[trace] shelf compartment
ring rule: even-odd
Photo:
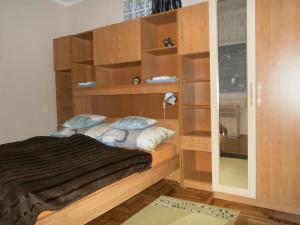
[[[166,38],[171,38],[173,43],[176,45],[177,43],[177,15],[176,11],[171,11],[166,13],[162,13],[145,17],[142,20],[142,49],[143,51],[151,49],[161,48],[165,47],[164,46],[163,40]]]
[[[184,179],[184,187],[188,187],[206,191],[212,191],[212,173],[210,172],[203,172],[199,171],[201,172],[196,172],[188,177]]]
[[[95,67],[92,65],[85,64],[73,63],[72,66],[73,85],[73,87],[77,87],[78,85],[78,83],[82,83],[91,81],[95,81]]]
[[[181,74],[182,72],[182,78],[183,82],[205,82],[210,81],[210,67],[209,54],[207,53],[202,54],[198,53],[200,54],[195,54],[184,56],[181,57],[182,69]]]
[[[212,185],[212,178],[211,153],[209,152],[203,152],[187,150],[183,149],[185,150],[182,150],[183,158],[183,180],[184,186],[189,187],[195,188],[203,190],[211,191]]]
[[[184,108],[186,109],[182,109],[182,127],[181,134],[186,135],[193,135],[193,132],[197,131],[210,132],[211,130],[211,110],[208,108]],[[195,132],[194,134],[197,136]]]
[[[183,99],[183,104],[186,105],[210,105],[210,100],[211,102],[210,95],[210,82],[200,82],[198,83],[187,83],[182,85]]]
[[[162,100],[165,98],[163,93],[154,94],[145,94],[123,95],[109,95],[87,96],[74,96],[74,114],[89,114],[108,115],[113,118],[118,118],[126,116],[130,116],[135,115],[144,116],[157,119],[164,119],[163,117],[164,115],[162,105]],[[173,106],[167,105],[166,110],[166,119],[178,119],[178,106]]]
[[[178,84],[176,83],[169,83],[167,84],[151,84],[129,85],[121,85],[109,88],[84,88],[78,89],[78,87],[75,91],[75,96],[88,96],[109,95],[121,95],[142,94],[150,94],[172,92],[178,92]]]
[[[210,132],[202,131],[204,132],[198,131],[194,131],[196,135],[192,135],[186,134],[188,135],[181,135],[180,140],[180,144],[182,149],[185,149],[197,151],[211,152],[211,134]],[[193,132],[190,133],[193,134]]]
[[[144,54],[143,59],[142,66],[143,70],[142,72],[144,80],[151,77],[156,76],[166,75],[171,76],[177,76],[178,72],[177,71],[177,54],[162,55],[156,56],[158,55]]]
[[[164,98],[164,94],[160,93],[154,94],[145,94],[123,95],[97,96],[93,96],[93,113],[101,115],[108,115],[111,117],[118,117],[116,118],[122,117],[136,115],[144,116],[157,119],[164,119],[164,114],[162,106],[162,102]],[[166,119],[178,119],[178,106],[174,106],[166,105]]]
[[[116,65],[113,67],[96,67],[96,79],[97,87],[100,88],[104,88],[117,87],[121,85],[131,85],[132,83],[132,79],[135,77],[140,77],[142,81],[141,70],[141,62],[139,61],[140,62],[135,62],[131,63]]]
[[[92,32],[87,32],[76,35],[74,35],[71,39],[71,58],[72,62],[78,62],[76,63],[83,62],[89,62],[93,61],[93,37]]]
[[[177,52],[177,46],[173,46],[171,47],[167,47],[159,48],[151,49],[144,51],[144,53],[149,54],[155,55],[158,56],[163,55],[176,54]]]

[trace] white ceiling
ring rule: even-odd
[[[85,1],[83,0],[51,0],[56,2],[64,5],[67,6],[78,3],[82,1]]]

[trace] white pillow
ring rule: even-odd
[[[110,123],[104,123],[97,125],[89,129],[84,133],[85,135],[90,137],[96,139],[96,137],[100,136],[105,132],[110,129],[111,129],[110,127]]]
[[[63,125],[65,127],[74,129],[78,129],[91,127],[101,123],[102,122],[107,118],[104,116],[98,115],[80,114],[81,115],[77,115],[66,121]]]
[[[120,119],[111,124],[111,127],[117,129],[143,129],[155,124],[156,122],[157,124],[157,120],[145,117],[135,116],[129,116]]]
[[[175,132],[162,127],[157,126],[154,126],[143,129],[116,129],[112,128],[107,130],[99,136],[95,138],[102,143],[110,146],[131,149],[140,149],[150,151],[155,151],[156,147],[174,134]]]
[[[162,127],[156,126],[152,126],[143,130],[137,139],[137,146],[138,148],[150,151],[154,151],[158,145],[162,143],[167,139],[171,137],[171,136],[175,134],[175,131],[170,130]]]

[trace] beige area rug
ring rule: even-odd
[[[145,208],[125,222],[124,221],[123,225],[233,225],[238,217],[239,215],[239,211],[226,209],[205,204],[197,203],[189,201],[183,200],[178,199],[165,196],[161,196]]]
[[[248,160],[238,159],[233,158],[221,157],[220,160],[220,184],[234,187],[243,188],[248,188]]]

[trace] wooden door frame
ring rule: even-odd
[[[218,78],[219,72],[218,63],[218,41],[217,18],[217,0],[209,0],[209,10],[210,32],[210,57],[211,87],[211,107],[212,141],[212,173],[213,191],[251,198],[256,198],[256,99],[256,74],[255,70],[256,66],[255,61],[255,34],[256,36],[255,27],[255,0],[247,0],[247,65],[248,105],[248,189],[227,186],[220,184],[219,179],[220,179],[219,172],[220,165],[219,148],[219,89]]]

